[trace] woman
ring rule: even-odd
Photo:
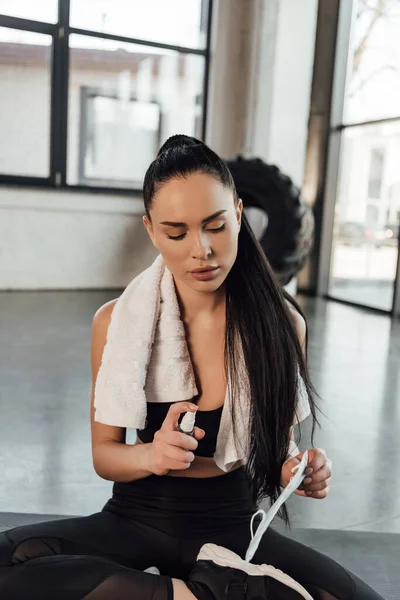
[[[144,185],[145,227],[161,258],[153,266],[133,282],[119,299],[103,306],[94,316],[92,343],[93,388],[91,418],[94,469],[101,477],[114,482],[113,496],[100,513],[87,517],[16,528],[3,534],[0,543],[0,597],[9,600],[30,598],[77,600],[143,600],[298,599],[302,596],[293,581],[266,566],[273,565],[302,585],[314,599],[378,600],[378,594],[330,559],[269,529],[264,535],[253,559],[253,567],[242,560],[250,543],[249,523],[261,497],[276,500],[303,456],[293,449],[293,423],[315,411],[305,358],[306,323],[297,304],[280,288],[247,222],[230,173],[223,161],[203,143],[185,136],[173,136],[164,145],[146,173]],[[332,465],[322,449],[309,449],[307,475],[297,494],[318,499],[328,496]],[[196,425],[192,437],[178,430],[182,413],[196,412]],[[126,426],[139,428],[137,445],[126,445]],[[130,419],[138,410],[145,380],[148,387],[141,418]],[[159,568],[161,575],[143,571],[153,565]]]

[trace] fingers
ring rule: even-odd
[[[297,490],[293,493],[295,494],[303,497],[317,499],[322,499],[326,498],[329,494],[330,490],[330,486],[328,485],[329,486],[322,490],[313,491],[309,491],[307,492],[303,490]]]
[[[307,472],[311,467],[314,473],[320,469],[327,462],[327,458],[325,450],[320,448],[316,448],[314,449],[308,450],[309,455],[309,459],[307,467]]]
[[[162,429],[167,430],[173,431],[177,429],[180,415],[186,412],[196,412],[198,407],[194,404],[189,402],[176,402],[171,405],[168,411],[167,415],[162,425]]]
[[[332,465],[331,461],[327,460],[325,464],[316,472],[313,471],[310,475],[307,475],[303,482],[305,486],[312,484],[319,484],[329,479],[332,475]],[[314,489],[319,489],[318,487]]]
[[[158,474],[165,474],[167,471],[188,469],[191,465],[195,458],[194,451],[198,446],[198,441],[204,437],[205,433],[202,429],[195,427],[192,435],[188,435],[178,431],[179,420],[182,413],[191,412],[196,412],[198,407],[190,402],[176,402],[170,406],[169,410],[160,430],[155,433],[152,446],[153,454],[153,464],[156,469],[152,471]]]
[[[174,461],[183,465],[188,465],[186,466],[181,466],[178,468],[187,468],[193,461],[195,457],[194,453],[174,446],[166,446],[164,455],[168,468],[174,468],[169,466],[169,461]]]
[[[326,488],[330,486],[331,482],[331,478],[322,481],[318,483],[311,483],[304,486],[303,489],[307,492],[321,491],[326,489]]]
[[[182,471],[188,469],[191,465],[193,463],[188,462],[184,462],[171,459],[169,459],[166,463],[166,468],[165,468],[163,473],[161,474],[165,474],[165,470],[168,474],[168,472],[173,471]]]
[[[321,499],[325,498],[329,495],[330,489],[330,485],[328,484],[324,489],[320,490],[313,491],[311,490],[304,491],[303,494],[304,496],[316,499]]]
[[[205,435],[205,431],[195,426],[193,435],[196,440],[201,440]]]
[[[332,472],[332,461],[327,458],[324,450],[320,449],[313,449],[312,451],[311,460],[306,471],[307,475],[304,480],[299,493],[301,495],[317,499],[321,499],[327,497],[330,491]]]
[[[178,431],[169,431],[164,433],[163,439],[165,443],[174,447],[178,447],[187,450],[195,451],[198,446],[198,441],[193,437]]]

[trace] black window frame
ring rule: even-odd
[[[94,186],[67,183],[67,154],[68,120],[69,64],[69,35],[74,34],[141,45],[155,48],[175,51],[184,54],[193,54],[203,56],[205,60],[203,87],[203,100],[202,139],[205,139],[207,123],[207,110],[209,86],[210,55],[213,0],[202,0],[202,21],[206,31],[206,45],[204,49],[199,49],[162,43],[83,29],[70,26],[70,0],[58,0],[58,21],[54,23],[49,23],[0,14],[0,27],[8,28],[51,35],[52,40],[51,87],[50,122],[50,162],[49,169],[50,173],[48,177],[38,177],[0,173],[0,185],[15,185],[19,187],[51,188],[101,193],[132,194],[141,192],[141,188],[127,187]]]

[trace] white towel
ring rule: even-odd
[[[192,365],[186,341],[184,326],[182,322],[172,275],[159,255],[152,265],[129,284],[115,305],[108,330],[107,340],[95,387],[95,420],[105,424],[127,428],[144,429],[146,424],[147,401],[168,402],[190,400],[198,394]],[[239,439],[235,441],[233,437],[231,409],[227,390],[214,457],[216,464],[226,472],[237,462],[245,459],[247,447],[246,433],[248,429],[249,409],[247,387],[245,382],[238,399],[240,420],[236,427]]]
[[[101,364],[96,382],[94,402],[95,408],[95,421],[110,425],[127,428],[144,429],[146,425],[147,402],[170,402],[190,400],[198,394],[194,373],[187,345],[184,326],[182,322],[173,278],[160,255],[151,266],[134,279],[127,287],[118,300],[113,310]],[[214,457],[216,464],[224,471],[228,471],[238,462],[245,463],[249,441],[249,420],[250,410],[248,377],[242,356],[238,365],[240,386],[235,402],[235,420],[236,439],[233,435],[231,401],[228,383]],[[306,416],[304,408],[296,415],[300,421]]]

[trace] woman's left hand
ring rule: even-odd
[[[301,496],[319,499],[325,498],[329,495],[332,472],[332,461],[326,457],[325,450],[319,448],[308,450],[308,465],[306,471],[306,477],[303,482],[294,493]],[[288,460],[283,465],[281,475],[281,486],[286,487],[294,474],[291,469],[299,463],[303,456],[304,452]]]

